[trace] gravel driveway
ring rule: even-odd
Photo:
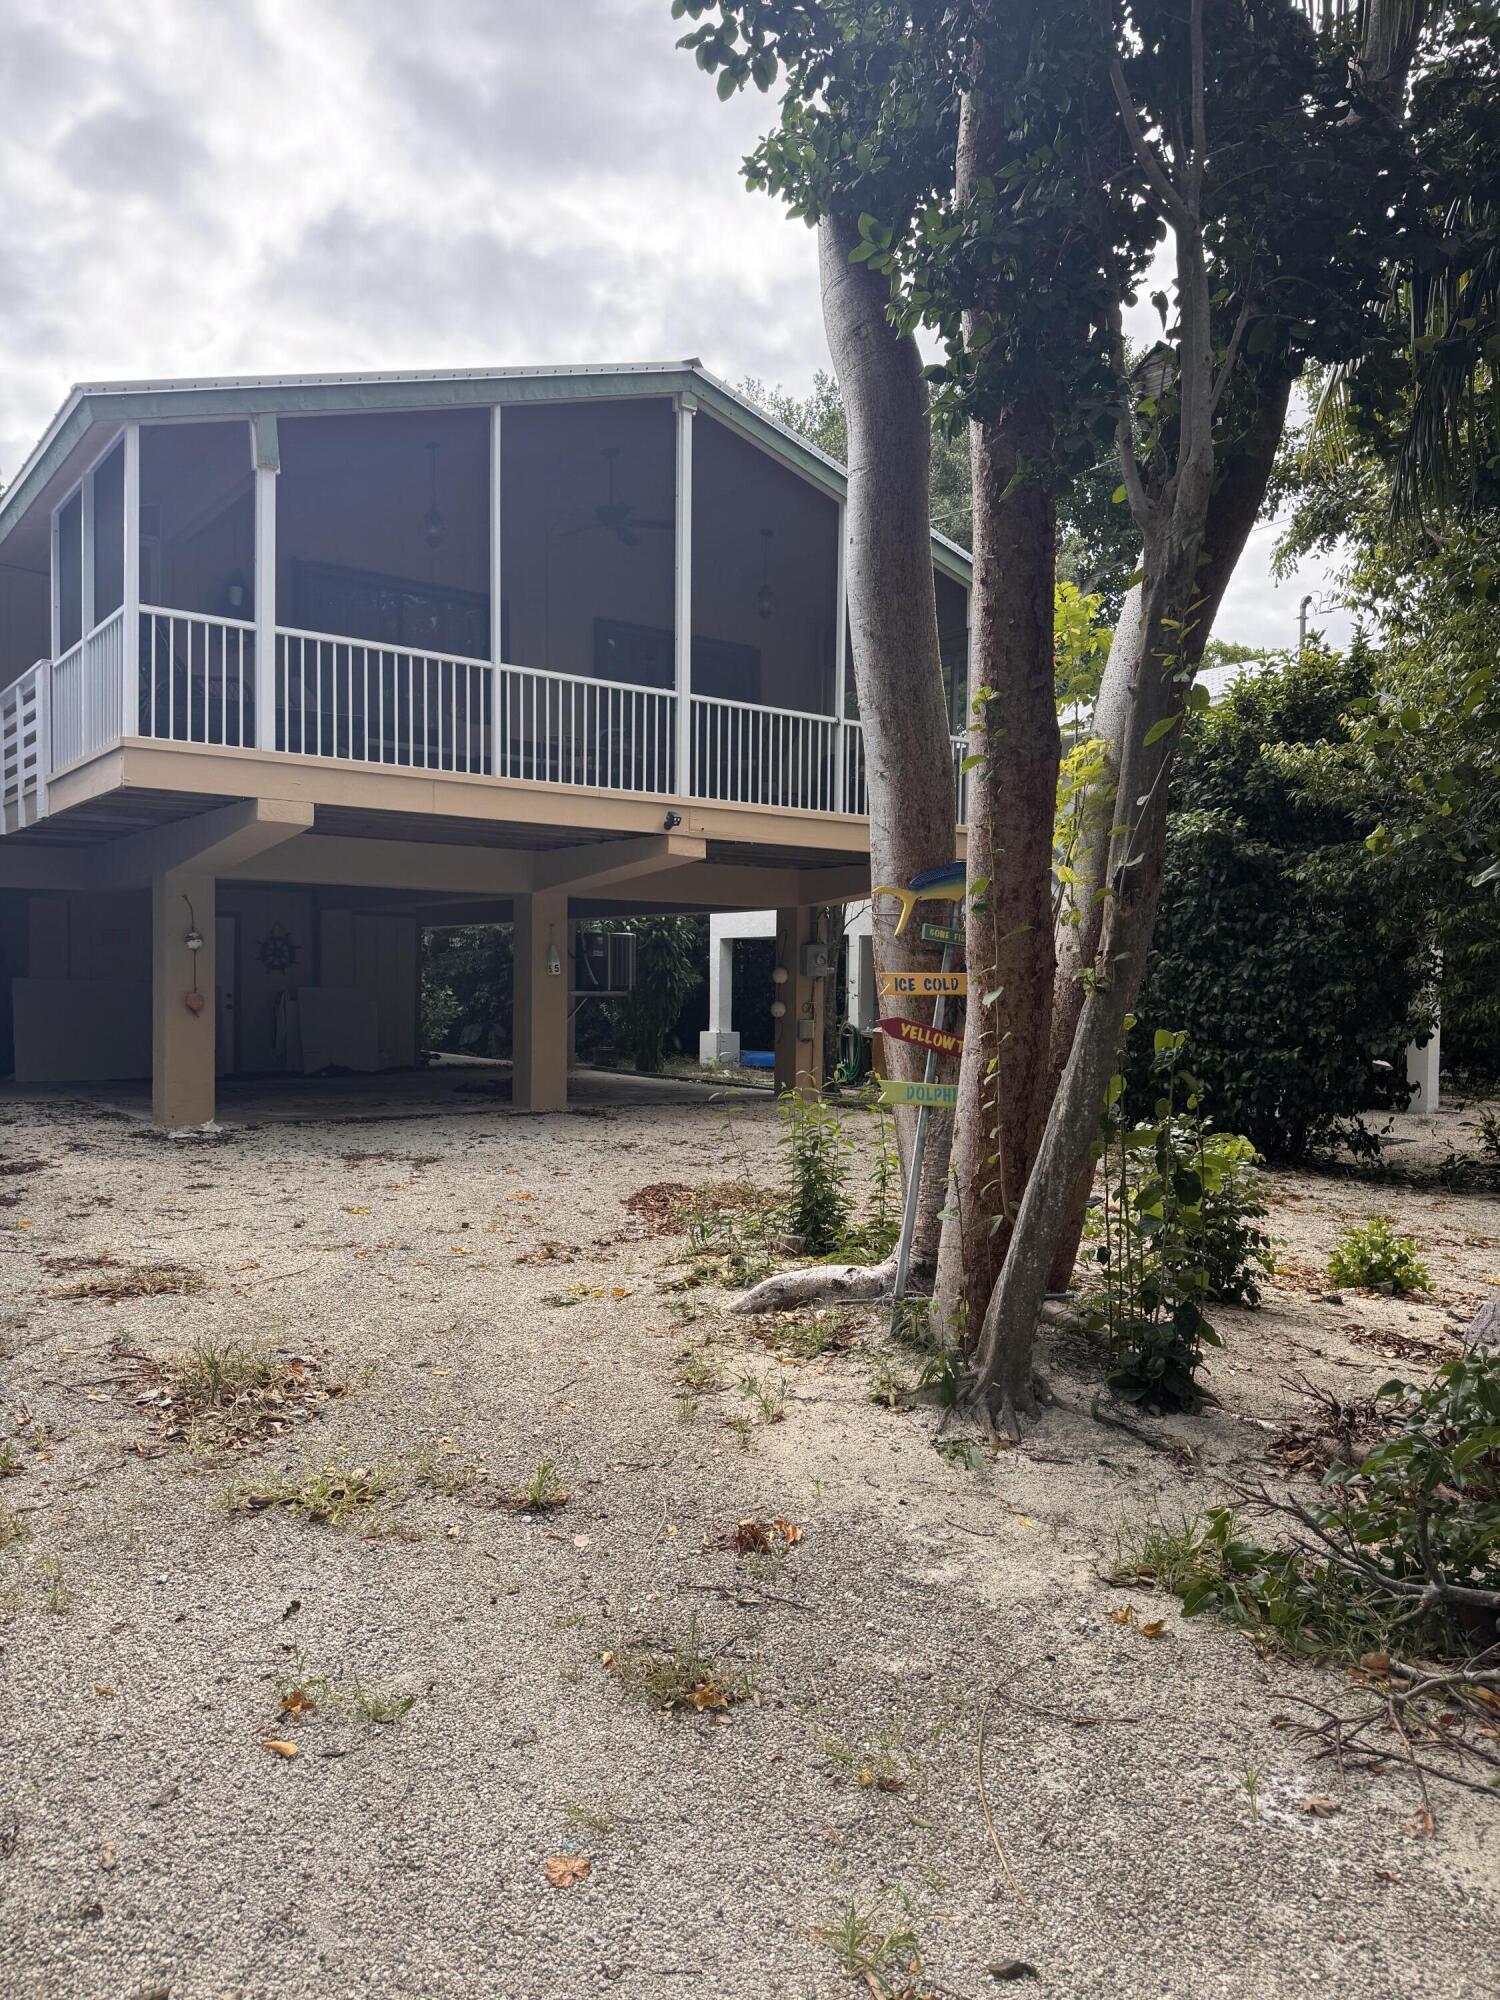
[[[402,2000],[801,1996],[1026,1990],[1083,2000],[1431,1994],[1454,2000],[1500,1992],[1500,1806],[1439,1786],[1436,1837],[1412,1830],[1419,1800],[1401,1769],[1341,1779],[1283,1725],[1298,1693],[1340,1696],[1340,1676],[1262,1659],[1233,1631],[1103,1581],[1119,1520],[1201,1508],[1229,1473],[1261,1471],[1268,1425],[1297,1404],[1294,1376],[1368,1390],[1403,1341],[1435,1356],[1500,1265],[1496,1204],[1280,1179],[1275,1227],[1291,1240],[1291,1277],[1257,1314],[1224,1313],[1216,1412],[1159,1428],[1192,1447],[1182,1463],[1091,1422],[1080,1354],[1051,1357],[1068,1400],[1019,1448],[970,1468],[935,1451],[936,1417],[868,1399],[884,1350],[873,1320],[807,1359],[768,1348],[714,1286],[680,1289],[684,1237],[652,1233],[651,1185],[775,1178],[775,1112],[748,1096],[731,1126],[696,1092],[682,1101],[535,1119],[468,1102],[469,1115],[229,1128],[221,1142],[165,1143],[95,1104],[9,1104],[0,1133],[1,1428],[16,1469],[0,1486],[15,1538],[0,1553],[0,1984],[8,2000]],[[278,1349],[284,1364],[260,1434],[234,1448],[174,1415],[157,1365],[197,1342]],[[1434,1303],[1318,1299],[1313,1272],[1347,1212],[1393,1211],[1423,1239],[1439,1283]],[[683,1668],[684,1705],[668,1713],[629,1681],[653,1647]],[[273,1502],[326,1470],[336,1525]],[[744,1521],[787,1523],[758,1554],[717,1546]],[[523,1491],[549,1459],[566,1505],[531,1507]]]

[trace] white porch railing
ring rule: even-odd
[[[254,626],[250,622],[142,605],[140,615],[138,715],[131,733],[222,746],[254,744]]]
[[[506,666],[499,668],[498,775],[541,782],[660,794],[676,792],[674,737],[676,696],[669,690]]]
[[[274,717],[256,717],[256,629],[253,623],[148,605],[140,607],[136,712],[125,690],[125,612],[117,609],[55,662],[40,662],[0,694],[0,832],[40,816],[47,778],[132,734],[223,747],[271,745],[283,753],[534,782],[717,801],[805,813],[868,814],[868,790],[862,725],[828,715],[693,695],[685,739],[691,769],[679,771],[677,694],[668,688],[593,679],[278,627],[273,679]],[[959,823],[967,817],[966,736],[952,739]]]
[[[845,794],[845,812],[863,817],[868,814],[868,799],[863,732],[862,725],[856,721],[847,721],[844,726],[843,750]],[[968,780],[964,765],[969,753],[969,743],[966,734],[952,736],[952,762],[958,825],[966,825]]]
[[[49,769],[47,707],[52,664],[44,658],[0,691],[0,832],[12,832],[41,818],[46,812],[46,783]]]
[[[277,748],[291,753],[478,774],[489,773],[491,663],[278,627],[276,664]]]
[[[51,772],[59,771],[118,742],[121,735],[124,611],[119,607],[68,650],[52,665],[50,699]]]
[[[692,795],[701,798],[817,812],[837,810],[836,720],[832,716],[746,704],[719,698],[696,696],[692,698]]]

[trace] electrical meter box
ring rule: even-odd
[[[575,976],[575,993],[580,996],[604,998],[624,997],[634,989],[636,968],[636,936],[629,932],[614,932],[580,927],[576,935]]]
[[[803,945],[801,951],[801,972],[804,977],[815,978],[828,976],[831,970],[829,948],[824,942],[814,940]]]

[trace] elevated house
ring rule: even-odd
[[[418,936],[425,923],[515,923],[515,1100],[538,1110],[564,1104],[575,927],[625,913],[774,909],[790,1004],[777,1036],[777,1081],[817,1073],[822,984],[806,970],[811,909],[869,891],[864,747],[853,689],[843,600],[843,470],[690,362],[656,365],[84,385],[75,389],[0,502],[0,1057],[23,1082],[151,1076],[158,1122],[191,1126],[214,1116],[216,1075],[409,1065],[417,1059]],[[967,557],[936,535],[932,556],[958,767],[967,623]]]

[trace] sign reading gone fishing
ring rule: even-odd
[[[889,1017],[880,1019],[879,1026],[888,1037],[951,1056],[958,1056],[962,1049],[962,1036],[939,1028],[901,1017]]]
[[[911,972],[882,972],[879,977],[879,989],[883,996],[949,997],[966,995],[968,982],[965,971],[915,971]]]

